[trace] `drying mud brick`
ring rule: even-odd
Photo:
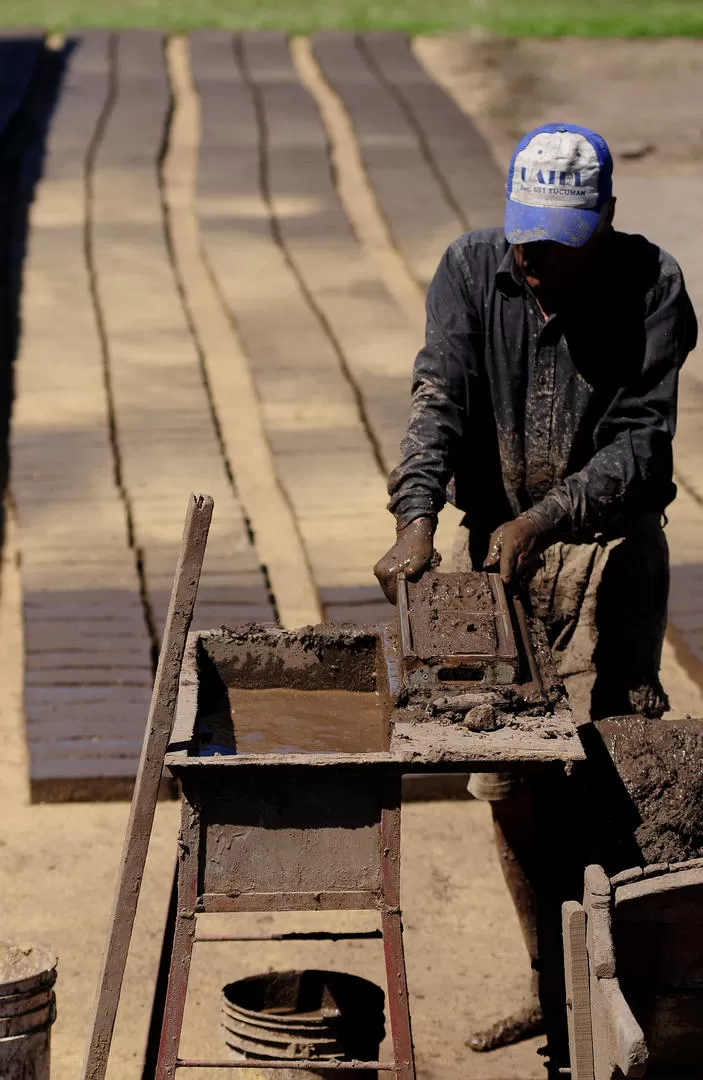
[[[380,207],[394,240],[412,276],[423,288],[431,279],[442,251],[453,241],[464,226],[446,199],[432,162],[428,161],[406,113],[376,64],[363,39],[353,39],[347,35],[326,33],[316,35],[314,41],[315,56],[325,77],[340,97],[353,123],[363,162]]]

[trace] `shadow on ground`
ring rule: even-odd
[[[23,265],[26,252],[30,209],[37,183],[41,176],[46,140],[72,44],[56,50],[47,48],[41,36],[6,36],[0,37],[0,484],[4,495],[7,487],[9,471],[9,452],[8,441],[14,391],[14,366],[21,332],[21,293]],[[5,526],[3,505],[0,501],[0,545],[4,540]]]

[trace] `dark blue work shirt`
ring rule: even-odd
[[[679,266],[672,257],[640,236],[611,231],[603,239],[602,273],[572,292],[558,312],[545,319],[518,269],[502,228],[465,232],[445,253],[428,292],[426,342],[415,363],[410,417],[399,463],[389,477],[390,509],[402,525],[421,515],[436,516],[448,496],[465,512],[467,526],[486,536],[498,525],[533,507],[551,522],[553,539],[580,540],[622,534],[631,520],[642,513],[662,512],[676,495],[672,477],[672,439],[675,432],[678,372],[696,342],[697,324]]]

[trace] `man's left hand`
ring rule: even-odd
[[[517,518],[505,523],[493,532],[489,541],[488,555],[484,561],[484,569],[489,569],[498,565],[502,583],[507,586],[514,585],[525,571],[529,569],[532,562],[548,545],[546,523],[543,527],[538,521],[524,514]]]

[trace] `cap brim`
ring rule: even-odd
[[[566,207],[546,208],[523,204],[508,198],[506,202],[505,221],[505,229],[506,237],[511,244],[521,244],[539,241],[551,241],[577,248],[582,246],[592,237],[600,218],[600,211]]]

